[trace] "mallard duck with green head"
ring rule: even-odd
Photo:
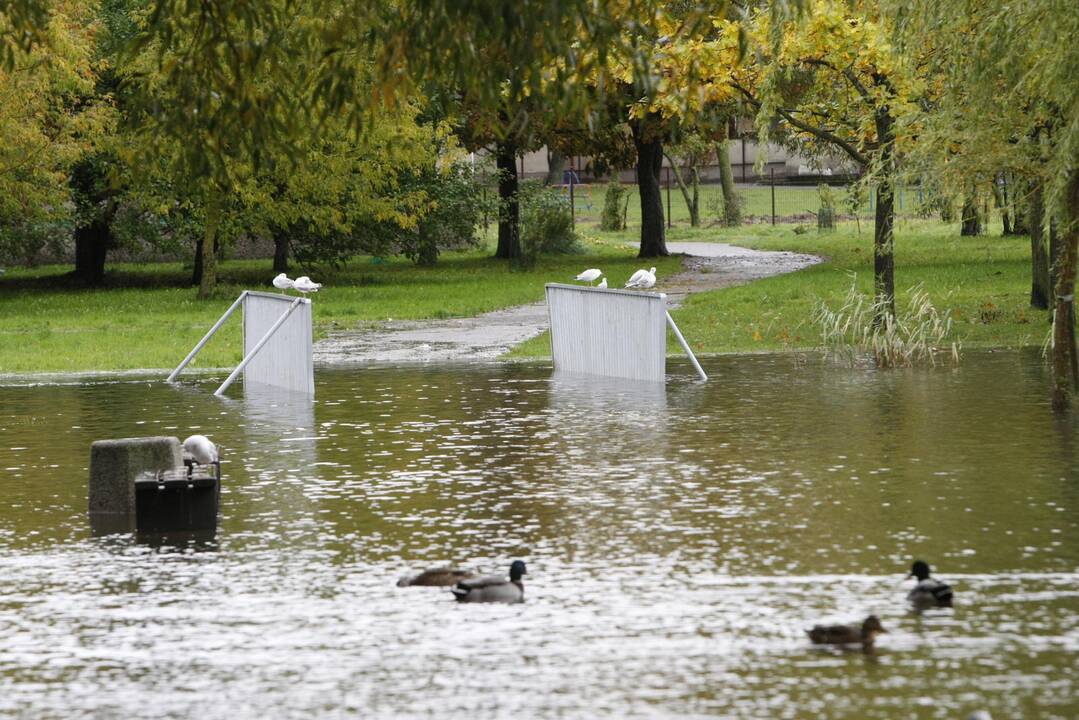
[[[922,560],[917,560],[912,565],[908,579],[913,577],[918,580],[916,586],[908,592],[907,600],[918,609],[938,607],[953,607],[953,591],[949,585],[930,576],[930,566]]]
[[[521,578],[526,574],[526,567],[524,561],[516,560],[511,565],[508,580],[499,576],[492,576],[459,581],[451,591],[458,602],[490,602],[513,603],[522,602],[524,590]]]

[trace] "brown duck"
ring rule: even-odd
[[[426,570],[414,576],[405,576],[398,580],[397,587],[416,586],[435,586],[439,587],[452,586],[462,581],[476,577],[476,573],[470,571],[441,567]]]
[[[875,615],[870,615],[860,624],[842,625],[817,625],[806,631],[811,641],[816,644],[840,644],[847,645],[860,644],[865,648],[872,647],[876,634],[887,633]]]

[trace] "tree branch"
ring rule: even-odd
[[[852,143],[825,129],[810,124],[797,118],[789,111],[782,108],[776,108],[776,112],[788,123],[792,126],[809,133],[824,141],[835,145],[844,151],[856,162],[865,167],[870,165],[870,159]],[[745,88],[736,82],[732,85],[741,93],[749,103],[759,109],[762,105],[761,101],[754,96]]]

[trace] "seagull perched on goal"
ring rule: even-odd
[[[590,285],[597,279],[601,277],[602,273],[600,269],[592,268],[584,271],[577,275],[575,279],[578,281],[589,282]]]
[[[302,293],[306,294],[310,292],[317,292],[322,287],[322,283],[316,283],[310,280],[309,276],[299,276],[293,283],[293,288]]]
[[[625,288],[644,289],[653,287],[656,282],[655,272],[657,268],[653,267],[648,270],[640,269],[633,274],[624,286]]]
[[[292,289],[294,285],[294,281],[288,278],[285,273],[281,273],[274,277],[272,282],[273,286],[279,289],[285,290]]]

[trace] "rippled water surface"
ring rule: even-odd
[[[1045,405],[1047,373],[1034,355],[972,354],[959,370],[853,371],[790,356],[730,357],[706,362],[713,381],[701,385],[676,365],[666,389],[557,378],[543,365],[318,371],[316,402],[237,389],[231,401],[213,398],[211,380],[178,386],[132,379],[0,388],[0,715],[31,718],[518,717],[956,718],[986,708],[996,719],[1079,717],[1079,430],[1074,423],[1054,420]],[[85,513],[89,444],[96,439],[198,431],[224,447],[222,512],[216,541],[198,544],[148,545],[128,536],[91,537]],[[448,562],[502,573],[515,558],[527,560],[526,603],[514,606],[457,605],[444,590],[394,587],[405,571]],[[858,620],[874,611],[888,630],[874,655],[812,648],[802,630],[816,622]],[[904,605],[906,571],[914,556],[926,558],[956,589],[956,608],[916,615]]]

